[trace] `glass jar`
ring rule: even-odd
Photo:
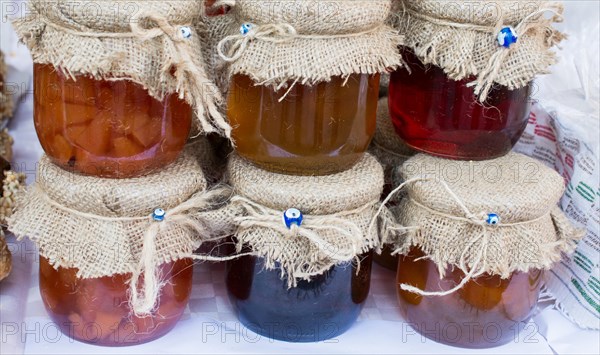
[[[71,78],[56,70],[53,66],[44,64],[34,64],[34,123],[42,147],[55,164],[70,171],[107,178],[126,178],[144,175],[169,164],[175,160],[183,149],[191,130],[192,108],[175,94],[167,95],[161,102],[155,99],[140,85],[128,80],[97,80],[88,76],[78,76]]]
[[[265,169],[281,173],[301,175],[328,175],[349,169],[361,158],[367,149],[375,131],[379,84],[379,75],[358,74],[352,75],[347,80],[335,76],[328,82],[323,82],[313,86],[296,84],[289,88],[274,90],[270,86],[257,85],[247,76],[237,74],[233,77],[228,100],[228,115],[233,130],[232,134],[238,154]]]
[[[268,338],[291,342],[318,342],[333,338],[345,332],[357,319],[367,298],[370,286],[372,254],[369,253],[361,256],[360,270],[358,274],[355,266],[350,265],[333,267],[324,274],[314,277],[309,281],[299,281],[296,287],[288,289],[287,279],[281,280],[281,270],[265,270],[264,259],[251,256],[245,256],[227,263],[226,283],[230,299],[242,323],[251,330]]]
[[[387,269],[395,272],[398,268],[398,255],[392,255],[393,249],[388,243],[382,247],[381,254],[374,253],[374,262]]]
[[[105,346],[122,346],[137,345],[157,339],[172,330],[185,310],[192,290],[193,261],[188,258],[162,265],[159,269],[162,280],[167,280],[161,290],[158,305],[153,316],[138,317],[133,314],[128,304],[130,274],[117,275],[95,279],[81,279],[77,277],[77,269],[69,268],[54,269],[46,258],[40,257],[40,290],[43,302],[51,318],[66,336],[82,342]]]
[[[443,296],[422,296],[402,290],[398,287],[399,302],[411,326],[422,335],[435,341],[455,346],[470,348],[485,348],[498,346],[514,341],[529,319],[537,304],[543,279],[543,270],[532,270],[528,272],[515,272],[507,279],[503,279],[499,276],[486,274],[469,281],[463,288],[449,295]],[[400,256],[397,277],[397,284],[408,284],[427,291],[441,291],[450,290],[460,283],[465,274],[457,268],[447,268],[445,277],[441,278],[435,263],[427,259],[419,259],[426,255],[418,248],[413,248],[406,256]]]
[[[508,153],[520,138],[527,125],[531,106],[530,102],[531,84],[520,89],[512,90],[502,86],[496,86],[490,92],[485,102],[481,104],[475,96],[473,87],[467,85],[476,78],[472,77],[459,81],[450,80],[441,68],[433,65],[423,65],[411,50],[405,48],[401,51],[411,73],[404,67],[392,73],[389,88],[389,109],[396,131],[407,144],[416,149],[430,154],[452,159],[475,160],[485,160],[499,157]]]

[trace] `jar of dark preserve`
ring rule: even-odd
[[[226,284],[230,299],[242,323],[252,331],[272,339],[290,342],[318,342],[336,337],[348,330],[357,319],[366,301],[370,287],[372,252],[361,256],[360,271],[353,265],[334,266],[321,275],[313,276],[309,281],[303,280],[298,282],[297,286],[289,289],[287,280],[281,278],[281,270],[265,270],[264,260],[259,257],[247,256],[228,262],[226,274]]]
[[[452,159],[471,160],[483,160],[499,157],[509,152],[519,139],[524,131],[528,122],[531,104],[530,97],[532,84],[513,90],[497,85],[492,89],[483,103],[479,102],[470,83],[476,78],[471,77],[458,81],[448,78],[443,69],[434,65],[424,65],[409,48],[403,47],[401,51],[407,66],[392,73],[389,88],[389,108],[392,121],[399,136],[412,148],[431,154]]]

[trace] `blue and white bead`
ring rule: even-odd
[[[514,28],[509,26],[502,28],[498,34],[497,40],[498,40],[499,45],[508,48],[513,44],[517,42],[518,38],[518,36]]]
[[[283,213],[283,219],[284,223],[289,230],[293,224],[297,225],[298,227],[301,226],[303,220],[303,216],[301,212],[301,211],[295,208],[290,208]]]
[[[486,223],[490,225],[498,225],[500,222],[500,218],[497,214],[491,213],[487,215]]]
[[[166,213],[162,208],[158,208],[153,211],[152,218],[156,221],[160,222],[164,220]]]
[[[191,37],[192,36],[192,32],[190,28],[191,27],[183,26],[179,28],[180,33],[182,37],[182,38],[187,39]]]
[[[252,29],[252,24],[248,23],[245,23],[241,25],[240,30],[241,35],[245,36],[249,34]]]

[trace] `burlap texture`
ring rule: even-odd
[[[231,158],[228,168],[229,180],[235,192],[230,207],[237,210],[238,215],[235,219],[237,246],[239,252],[245,246],[249,246],[254,255],[264,258],[267,269],[280,269],[282,277],[287,277],[288,286],[293,287],[298,280],[307,280],[328,270],[334,265],[357,261],[359,255],[379,246],[377,225],[370,226],[378,206],[383,184],[383,171],[375,158],[367,154],[354,168],[342,173],[326,176],[294,176],[271,173],[260,169],[237,156]],[[304,215],[302,226],[288,229],[283,222],[283,212],[290,208],[298,208]]]
[[[35,63],[51,64],[71,76],[89,75],[97,79],[120,80],[130,80],[141,85],[156,99],[162,100],[166,94],[176,93],[195,108],[200,126],[204,132],[215,132],[228,135],[230,129],[217,108],[222,100],[220,93],[205,72],[200,38],[191,24],[202,14],[203,1],[106,1],[30,0],[29,4],[30,14],[13,22],[20,39],[29,47]],[[192,35],[188,38],[184,36],[185,30]]]
[[[382,164],[390,166],[399,167],[410,157],[417,153],[403,141],[396,132],[391,119],[389,110],[388,97],[383,97],[378,101],[376,131],[371,145],[371,149]]]
[[[77,268],[79,278],[93,278],[128,273],[140,274],[139,263],[146,233],[153,224],[158,223],[152,220],[151,215],[155,208],[162,208],[168,212],[164,222],[160,222],[158,233],[154,239],[155,253],[153,259],[154,266],[191,256],[201,238],[189,224],[194,222],[205,225],[207,231],[212,230],[210,220],[203,212],[211,209],[212,205],[206,189],[206,181],[197,158],[187,149],[178,160],[159,173],[138,178],[120,180],[99,178],[72,174],[53,165],[46,156],[42,157],[38,169],[37,181],[18,202],[17,208],[9,221],[9,229],[20,238],[27,236],[37,243],[41,255],[49,259],[54,267]],[[170,212],[187,204],[192,205],[181,214],[169,216]],[[175,218],[191,217],[176,224]],[[196,199],[204,202],[195,204]]]
[[[8,89],[4,83],[7,75],[7,67],[5,62],[4,53],[0,50],[0,127],[4,127],[4,123],[8,118],[12,117],[13,111],[13,103],[11,98],[7,91]]]
[[[526,86],[539,74],[548,73],[548,68],[557,60],[551,48],[563,39],[564,35],[552,27],[553,22],[559,22],[561,17],[551,11],[528,18],[528,16],[546,8],[562,13],[562,5],[555,2],[539,1],[461,1],[447,2],[436,0],[428,0],[414,1],[402,0],[395,10],[398,17],[396,25],[405,37],[404,45],[410,48],[424,64],[432,64],[442,68],[451,79],[460,80],[475,76],[476,94],[486,94],[486,86],[496,83],[507,87],[512,90]],[[497,36],[501,28],[507,26],[519,28],[520,23],[523,33],[518,33],[518,42],[507,49],[498,45]],[[479,96],[482,101],[486,98]]]
[[[402,175],[408,182],[406,186],[408,196],[395,211],[400,225],[414,228],[409,229],[405,239],[396,244],[397,252],[404,253],[412,246],[419,246],[431,260],[435,262],[442,274],[448,265],[460,267],[465,273],[474,268],[478,271],[509,277],[512,272],[535,269],[548,269],[561,258],[561,253],[570,253],[583,234],[571,225],[557,206],[564,189],[564,182],[561,176],[538,161],[517,153],[511,153],[504,157],[488,161],[474,162],[448,160],[420,154],[408,160],[402,168]],[[501,220],[498,225],[490,225],[484,221],[489,213],[497,214]],[[450,191],[444,188],[443,181]]]
[[[7,129],[3,129],[0,133],[0,156],[4,158],[6,160],[10,162],[12,158],[13,153],[12,146],[14,142],[13,138],[9,134]]]
[[[401,64],[401,58],[397,48],[401,41],[399,34],[384,23],[390,11],[390,0],[335,0],[324,2],[305,0],[276,2],[265,0],[237,0],[232,9],[232,14],[235,18],[234,25],[230,28],[229,35],[221,45],[225,58],[232,62],[229,68],[230,75],[245,74],[261,85],[281,86],[294,82],[311,85],[319,82],[328,81],[334,76],[347,76],[360,73],[372,74],[385,72],[387,68],[396,68]],[[253,28],[247,36],[240,35],[240,26],[246,23],[253,23]]]
[[[215,83],[223,96],[226,96],[229,86],[229,78],[227,72],[226,63],[222,60],[217,51],[217,45],[223,38],[227,36],[229,31],[233,26],[236,18],[229,14],[215,16],[204,16],[196,23],[196,28],[199,32],[202,44],[203,57],[206,63],[206,68],[209,79]]]

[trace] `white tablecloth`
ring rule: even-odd
[[[0,284],[0,354],[42,354],[55,353],[59,354],[156,353],[435,353],[443,354],[490,353],[600,354],[600,336],[598,332],[580,330],[549,305],[541,304],[537,314],[528,325],[525,331],[510,344],[493,349],[473,351],[442,345],[417,335],[403,320],[396,298],[393,273],[376,266],[373,271],[371,292],[360,318],[348,332],[330,341],[311,344],[294,344],[275,341],[256,335],[238,323],[227,298],[224,283],[224,266],[220,264],[209,264],[197,265],[195,269],[193,293],[186,313],[174,330],[159,340],[143,345],[126,348],[103,348],[73,341],[62,335],[47,316],[41,300],[38,287],[37,253],[32,243],[16,243],[13,238],[9,240],[13,256],[14,270],[10,277]],[[20,171],[27,173],[29,184],[35,180],[35,165],[42,152],[32,122],[32,92],[28,93],[22,101],[9,128],[15,139],[15,154],[13,166]]]

